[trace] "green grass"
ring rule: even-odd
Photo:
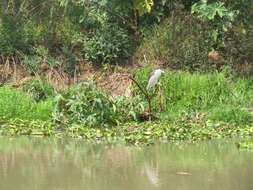
[[[252,114],[246,109],[253,104],[253,89],[250,79],[240,78],[233,78],[224,72],[203,74],[204,73],[172,72],[166,69],[160,80],[162,95],[159,99],[157,88],[151,88],[148,92],[153,95],[152,103],[154,112],[161,120],[167,119],[173,121],[177,120],[182,121],[199,119],[204,120],[221,121],[231,123],[246,124],[252,122]],[[27,93],[25,93],[20,90],[8,86],[0,87],[0,116],[9,119],[41,120],[48,121],[52,120],[52,113],[54,108],[53,97],[37,102]],[[136,76],[137,80],[141,81],[141,86],[146,87],[149,76],[152,68],[148,68],[137,71]],[[134,87],[141,96],[138,100],[140,102],[144,102],[144,97],[138,89]],[[112,119],[117,119],[117,114],[108,113]],[[99,112],[93,109],[92,114],[97,118]],[[121,123],[130,122],[125,113],[124,118],[126,119]],[[81,106],[83,101],[88,101],[81,98],[79,101]],[[82,114],[79,110],[77,114]],[[91,98],[93,92],[89,91],[91,94]],[[103,111],[107,112],[104,108]],[[101,125],[99,123],[95,125]],[[82,107],[82,109],[87,110]]]
[[[209,115],[208,113],[207,118],[215,121],[221,121],[239,123],[245,123],[252,122],[252,114],[249,112],[245,110],[242,110],[242,108],[229,106],[218,106],[220,107],[216,107],[210,110],[209,111]]]
[[[149,94],[155,94],[152,102],[153,108],[156,112],[161,113],[164,117],[171,118],[178,118],[183,116],[181,115],[188,115],[188,116],[197,112],[203,112],[209,119],[218,120],[229,122],[237,122],[242,123],[250,121],[251,116],[250,113],[243,108],[253,104],[253,88],[249,79],[241,78],[233,79],[224,72],[205,74],[200,73],[178,72],[172,72],[167,69],[160,79],[162,93],[162,97],[160,100],[157,95],[158,93],[156,88],[149,90]],[[151,69],[147,67],[147,69],[137,71],[137,78],[145,88],[147,83]],[[162,101],[162,109],[159,105],[159,101]]]
[[[13,88],[9,86],[5,86],[0,88],[0,117],[3,117],[11,119],[17,118],[21,119],[36,120],[49,120],[51,119],[51,115],[53,108],[53,102],[50,98],[44,101],[37,103],[29,96],[26,94],[17,89]]]
[[[32,135],[65,136],[82,138],[88,141],[96,142],[105,141],[121,141],[128,144],[143,145],[149,145],[160,139],[165,140],[186,140],[194,141],[219,138],[227,138],[236,136],[243,137],[247,137],[251,135],[253,130],[252,121],[252,115],[244,108],[253,103],[252,95],[253,93],[249,79],[232,79],[223,73],[206,74],[181,72],[171,72],[167,70],[161,79],[161,83],[163,94],[162,98],[163,102],[163,111],[160,112],[159,101],[156,95],[153,99],[154,111],[161,114],[159,120],[142,122],[132,122],[128,119],[116,126],[88,127],[84,125],[71,122],[61,126],[63,130],[59,130],[59,125],[51,121],[52,119],[52,111],[54,107],[53,98],[49,98],[43,101],[37,102],[28,95],[18,89],[6,86],[0,88],[0,135]],[[141,82],[145,87],[149,76],[150,69],[146,69],[139,71],[136,76]],[[148,91],[155,95],[157,92],[155,88]],[[203,117],[196,116],[200,113],[203,113]],[[81,97],[80,102],[86,102]]]

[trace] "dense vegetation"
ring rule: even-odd
[[[96,137],[100,136],[90,131],[109,129],[103,135],[111,137],[122,135],[118,128],[121,124],[125,126],[123,132],[128,142],[145,141],[153,134],[155,138],[182,139],[195,139],[194,134],[201,134],[197,138],[206,138],[205,129],[208,134],[207,138],[215,136],[228,136],[235,133],[240,133],[240,127],[245,127],[243,134],[249,134],[252,129],[252,116],[253,92],[251,76],[253,63],[253,11],[253,2],[246,0],[222,0],[134,0],[130,1],[110,0],[61,0],[57,1],[49,0],[1,0],[0,5],[0,65],[18,64],[23,66],[29,73],[41,77],[38,81],[30,81],[18,89],[7,86],[0,87],[0,112],[1,122],[4,129],[10,129],[11,134],[30,133],[42,122],[43,134],[54,134],[56,130],[72,131],[74,135],[90,132]],[[100,68],[119,64],[124,67],[131,62],[136,80],[145,88],[152,67],[163,67],[166,71],[162,77],[160,90],[153,88],[149,92],[152,97],[152,108],[155,121],[154,125],[161,125],[160,129],[153,131],[152,124],[148,123],[146,128],[142,130],[143,124],[139,123],[147,120],[147,102],[144,95],[136,86],[132,87],[135,97],[129,97],[123,96],[115,97],[96,88],[92,81],[72,87],[68,90],[62,91],[56,90],[49,84],[44,75],[43,65],[72,77],[76,77],[76,73],[79,67],[89,63]],[[211,132],[204,127],[209,122],[219,126],[216,131]],[[10,127],[15,126],[30,126],[29,130],[25,132]],[[140,131],[135,131],[134,125],[140,125]],[[140,65],[148,65],[140,69],[134,67]],[[193,127],[186,132],[186,128],[188,124]],[[1,85],[4,77],[0,76]],[[231,124],[231,131],[226,127]],[[146,140],[143,135],[149,136]]]
[[[149,144],[158,139],[165,140],[194,140],[239,136],[250,136],[253,131],[252,120],[252,102],[253,90],[250,80],[241,78],[231,78],[231,75],[224,72],[210,74],[206,74],[183,72],[172,72],[167,69],[161,79],[161,91],[155,88],[148,91],[152,97],[152,108],[154,117],[154,121],[148,121],[148,106],[145,97],[139,89],[135,86],[133,87],[136,94],[136,97],[128,97],[124,96],[114,97],[96,88],[91,81],[73,87],[68,90],[52,94],[49,87],[45,88],[44,82],[38,83],[30,83],[34,93],[26,93],[27,88],[15,89],[9,86],[1,87],[0,112],[1,123],[0,132],[7,135],[23,134],[30,135],[65,135],[73,137],[79,137],[94,141],[107,140],[111,141],[118,140],[133,144]],[[136,72],[136,78],[142,86],[146,86],[148,75],[150,68]],[[36,94],[44,94],[48,98],[37,99]]]
[[[217,0],[186,0],[152,0],[146,1],[142,0],[124,1],[115,0],[111,1],[105,0],[101,1],[93,0],[62,0],[58,1],[44,0],[37,1],[31,0],[3,0],[0,5],[0,50],[3,64],[9,56],[17,56],[27,69],[31,72],[39,72],[38,66],[44,62],[53,67],[57,67],[73,76],[76,65],[85,60],[97,65],[118,63],[134,54],[142,62],[144,54],[147,60],[175,68],[184,69],[209,71],[227,65],[234,67],[239,71],[247,74],[252,66],[253,35],[252,30],[252,2],[243,0],[238,1],[228,0],[221,1]]]

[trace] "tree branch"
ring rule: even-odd
[[[148,108],[149,106],[148,110],[149,108],[149,120],[151,120],[152,112],[151,98],[145,88],[145,91],[144,89],[133,77],[129,76],[130,79],[134,82],[144,95],[148,103]]]

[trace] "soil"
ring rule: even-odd
[[[65,90],[69,88],[69,86],[73,85],[78,83],[87,81],[89,78],[93,78],[95,85],[99,88],[103,90],[111,93],[111,94],[116,96],[125,94],[126,95],[130,95],[131,91],[130,87],[133,82],[129,79],[131,67],[120,67],[120,69],[114,69],[116,68],[104,70],[100,68],[95,67],[89,64],[84,64],[78,67],[78,71],[73,77],[63,72],[59,69],[54,69],[44,64],[40,65],[41,71],[46,78],[49,83],[53,85],[56,90]],[[5,63],[6,64],[0,64],[0,86],[4,85],[4,84],[13,86],[14,87],[19,87],[31,80],[40,80],[40,75],[33,75],[26,71],[21,65]]]

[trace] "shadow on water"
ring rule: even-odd
[[[65,190],[88,189],[96,190],[140,189],[148,189],[199,190],[219,189],[226,190],[249,190],[253,189],[253,152],[239,151],[235,145],[235,140],[221,140],[196,143],[159,143],[153,146],[140,148],[136,147],[128,147],[117,144],[88,144],[82,141],[63,139],[39,138],[30,138],[26,137],[12,138],[0,137],[0,189],[7,190],[19,189],[20,190]]]

